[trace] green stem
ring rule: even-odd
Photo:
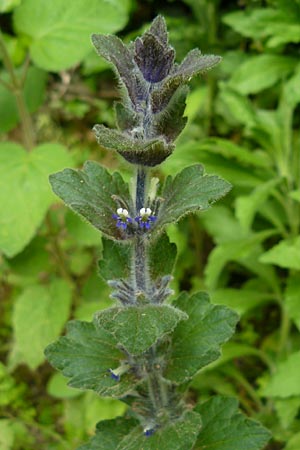
[[[25,148],[29,151],[35,146],[35,138],[33,126],[30,114],[28,110],[27,106],[25,102],[23,88],[24,78],[20,82],[16,75],[14,66],[8,53],[6,47],[1,30],[0,33],[0,50],[2,54],[3,58],[3,62],[6,69],[10,77],[10,84],[2,81],[2,84],[5,84],[8,89],[12,92],[15,97],[18,111],[21,122],[22,129]]]

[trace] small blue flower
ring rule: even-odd
[[[127,227],[128,223],[132,223],[133,222],[132,218],[129,217],[129,214],[127,210],[122,208],[118,208],[117,210],[117,214],[113,214],[112,217],[114,219],[117,221],[116,225],[118,228],[122,228],[124,231]]]
[[[152,210],[149,208],[141,208],[140,211],[140,215],[135,218],[135,221],[139,223],[140,228],[148,230],[151,226],[151,224],[157,220],[157,217],[153,215],[152,214]]]
[[[112,369],[109,369],[108,372],[109,372],[112,379],[116,381],[120,381],[120,375],[116,374]]]
[[[153,435],[155,433],[155,429],[153,428],[145,428],[144,431],[144,436],[149,437]]]
[[[127,372],[130,368],[130,367],[127,362],[123,362],[118,368],[114,369],[108,369],[109,374],[110,372],[110,377],[114,380],[118,382],[120,381],[121,376]]]

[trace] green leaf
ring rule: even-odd
[[[152,450],[156,449],[171,450],[190,450],[194,448],[194,444],[197,438],[197,435],[201,427],[201,416],[193,411],[188,411],[179,419],[170,421],[170,423],[163,427],[158,429],[151,437],[146,437],[143,435],[141,427],[137,427],[120,442],[116,450]]]
[[[181,294],[173,304],[188,314],[189,318],[185,322],[179,323],[172,336],[172,348],[170,356],[170,361],[164,375],[166,378],[178,383],[182,383],[193,377],[200,369],[217,359],[220,355],[220,347],[231,337],[234,332],[235,326],[238,320],[238,316],[235,312],[224,306],[212,305],[207,294],[203,292],[199,292],[190,297],[186,294]]]
[[[35,67],[29,67],[24,86],[24,99],[28,109],[30,112],[34,112],[40,107],[44,100],[47,78],[47,73]],[[7,132],[14,128],[20,120],[16,102],[14,94],[7,89],[7,88],[0,84],[0,114],[1,118],[0,125],[0,132]],[[6,73],[0,74],[4,81],[8,81],[8,76]],[[20,76],[20,72],[16,70],[17,76]]]
[[[242,165],[249,165],[255,167],[261,167],[266,168],[270,167],[271,161],[268,156],[262,153],[260,154],[250,150],[246,148],[241,147],[230,141],[225,139],[219,138],[208,138],[201,141],[199,148],[202,151],[206,151],[221,155],[230,160],[234,160],[238,162]]]
[[[121,397],[133,389],[137,381],[131,375],[127,374],[123,375],[120,382],[117,382],[111,378],[109,370],[119,367],[120,362],[125,356],[116,348],[116,342],[109,333],[95,323],[76,321],[70,321],[67,326],[67,335],[60,338],[55,342],[46,348],[45,354],[52,366],[61,371],[63,375],[70,378],[69,386],[81,389],[91,389],[104,396]]]
[[[279,364],[276,372],[271,377],[269,382],[262,392],[263,395],[266,396],[285,398],[293,396],[300,396],[300,385],[299,381],[300,363],[300,352],[296,352],[289,355],[287,359]]]
[[[52,376],[47,384],[47,393],[51,396],[55,398],[62,399],[68,399],[77,397],[82,394],[81,393],[81,392],[75,389],[68,386],[66,378],[65,378],[61,373],[57,372]]]
[[[14,12],[14,27],[18,34],[26,35],[30,40],[30,52],[34,63],[48,71],[59,71],[67,69],[81,61],[91,50],[90,35],[97,30],[106,33],[112,33],[122,29],[127,22],[130,4],[128,0],[90,0],[88,6],[84,0],[75,0],[67,7],[63,0],[54,0],[50,3],[45,0],[37,2],[33,0],[23,0],[21,5]]]
[[[243,94],[255,94],[263,90],[272,86],[279,81],[284,79],[294,69],[297,62],[295,58],[286,56],[271,54],[263,54],[261,55],[251,57],[238,68],[230,80],[230,84],[234,89]]]
[[[13,421],[8,419],[1,419],[0,422],[0,445],[2,450],[11,450],[13,447],[15,439],[13,425]]]
[[[126,279],[130,274],[130,262],[131,248],[127,245],[123,243],[119,243],[103,238],[103,248],[102,259],[98,261],[99,272],[101,276],[105,281],[121,279]]]
[[[176,244],[170,242],[169,237],[165,234],[161,234],[155,241],[150,243],[149,250],[149,266],[151,279],[155,281],[158,278],[162,277],[162,276],[171,274],[176,260],[177,251]]]
[[[44,350],[45,346],[59,335],[69,315],[71,303],[71,290],[69,285],[63,280],[54,280],[48,285],[36,285],[26,288],[21,295],[17,298],[13,315],[13,322],[15,342],[11,359],[13,365],[24,362],[32,369],[38,367],[44,360]]]
[[[53,203],[55,199],[51,191],[48,181],[49,173],[58,170],[66,165],[72,165],[71,158],[63,146],[49,143],[40,145],[30,152],[26,152],[22,147],[17,144],[8,142],[0,144],[0,248],[9,257],[13,256],[20,252],[30,241],[41,223],[48,208]]]
[[[241,196],[236,199],[236,215],[241,225],[246,231],[250,231],[252,223],[254,219],[255,215],[263,205],[264,203],[273,192],[275,187],[280,183],[281,179],[271,179],[261,184],[252,191],[249,195],[245,196]]]
[[[156,138],[148,140],[144,140],[136,138],[131,138],[127,133],[127,135],[117,130],[111,129],[98,124],[93,127],[98,142],[101,146],[109,150],[115,150],[120,154],[128,161],[132,163],[145,165],[148,166],[154,166],[161,163],[163,161],[171,154],[174,148],[173,144],[167,144],[163,138],[160,139]]]
[[[9,12],[14,8],[20,4],[21,0],[0,0],[0,13],[5,13]]]
[[[231,288],[216,289],[212,294],[212,302],[218,304],[223,304],[236,311],[239,315],[243,315],[249,311],[269,301],[272,301],[270,293],[244,288],[237,289]]]
[[[117,212],[118,204],[113,197],[121,198],[128,207],[131,217],[132,215],[133,207],[129,193],[128,185],[123,180],[119,173],[110,174],[106,169],[97,163],[92,161],[87,161],[84,165],[83,170],[66,169],[50,176],[50,182],[55,193],[74,211],[79,214],[88,221],[95,227],[107,235],[111,237],[122,239],[123,237],[122,233],[116,225],[116,221],[111,216]]]
[[[274,403],[277,415],[278,415],[281,424],[285,429],[289,428],[296,417],[300,408],[300,398],[299,396],[297,397],[290,397],[282,399],[274,399]]]
[[[284,448],[284,450],[298,450],[300,446],[300,432],[296,432],[288,441],[287,444]]]
[[[65,222],[69,238],[70,236],[76,245],[86,247],[98,246],[97,247],[101,246],[101,236],[99,232],[93,227],[89,223],[85,222],[82,218],[75,214],[70,210],[66,211]]]
[[[293,239],[283,240],[262,255],[259,259],[260,262],[270,264],[274,264],[280,267],[293,269],[300,270],[300,236],[296,237],[298,238]]]
[[[118,446],[125,436],[129,433],[130,429],[137,425],[137,420],[131,418],[119,417],[113,420],[108,420],[102,421],[97,424],[96,431],[96,436],[93,437],[89,443],[79,447],[78,450],[116,450]]]
[[[172,177],[168,176],[163,187],[162,194],[163,201],[159,211],[158,218],[156,226],[160,228],[169,223],[175,222],[185,215],[195,211],[208,209],[214,202],[226,194],[230,189],[230,184],[224,180],[216,176],[209,175],[205,175],[202,165],[194,165],[184,169],[172,179]]]
[[[223,21],[244,36],[251,37],[256,40],[259,39],[266,39],[266,43],[269,48],[276,47],[288,43],[296,43],[300,41],[300,28],[298,18],[298,14],[296,2],[281,2],[280,8],[276,9],[270,8],[264,8],[249,10],[244,11],[246,12],[239,11],[228,14],[223,17]],[[286,11],[283,6],[291,7],[291,11]]]
[[[238,401],[233,398],[217,396],[201,404],[197,405],[195,409],[201,415],[202,419],[203,425],[198,437],[196,448],[210,450],[260,450],[264,448],[271,436],[270,432],[260,424],[242,414],[238,410]]]
[[[216,289],[221,272],[229,261],[236,261],[243,265],[247,265],[247,261],[253,255],[255,255],[255,261],[256,267],[260,272],[263,268],[263,264],[259,265],[257,258],[257,253],[261,254],[260,243],[262,242],[274,233],[274,230],[267,230],[260,232],[243,237],[235,239],[229,240],[214,248],[210,254],[205,270],[206,284],[211,290]],[[260,275],[264,276],[263,270]]]
[[[96,322],[104,329],[111,334],[118,343],[125,347],[128,352],[135,355],[141,354],[145,351],[165,335],[173,330],[180,320],[186,320],[187,317],[185,313],[169,305],[149,305],[122,307],[116,307],[97,313],[95,317]]]
[[[284,297],[285,299],[285,307],[288,314],[290,318],[296,325],[300,332],[300,283],[299,274],[292,274],[288,279]]]

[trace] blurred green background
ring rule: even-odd
[[[300,207],[300,0],[248,0],[232,1],[210,0],[72,0],[0,0],[0,287],[0,450],[73,450],[92,434],[97,421],[123,414],[125,407],[122,403],[68,388],[62,376],[55,372],[44,359],[43,348],[63,332],[67,319],[91,320],[94,312],[111,305],[108,286],[97,276],[97,260],[101,255],[101,235],[69,210],[52,194],[48,182],[48,175],[65,167],[80,167],[86,159],[96,160],[111,170],[120,170],[126,179],[130,179],[131,167],[115,154],[106,152],[97,145],[91,128],[96,122],[114,127],[113,103],[118,97],[114,74],[106,63],[97,56],[90,42],[90,33],[116,33],[127,42],[134,39],[159,12],[165,16],[178,62],[191,48],[198,47],[204,52],[222,55],[223,61],[217,68],[193,81],[186,110],[188,123],[172,156],[152,172],[159,177],[181,170],[185,166],[199,162],[204,164],[207,172],[218,174],[233,184],[231,193],[207,212],[187,218],[168,229],[169,236],[179,249],[173,289],[191,291],[207,289],[215,302],[228,305],[240,313],[241,318],[235,338],[225,345],[221,359],[200,372],[190,387],[190,402],[218,393],[237,397],[241,407],[248,415],[261,421],[274,434],[267,450],[299,450],[300,446]]]

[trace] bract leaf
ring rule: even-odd
[[[205,175],[202,165],[193,165],[182,170],[173,180],[171,176],[168,176],[163,187],[162,194],[163,201],[160,208],[156,225],[157,227],[161,227],[169,223],[173,223],[177,221],[186,214],[200,210],[208,209],[212,203],[226,194],[230,189],[231,185],[224,180],[216,176],[209,175]]]
[[[137,420],[130,418],[123,417],[119,417],[112,420],[107,420],[99,422],[96,427],[96,435],[86,444],[79,447],[78,450],[116,450],[119,444],[122,440],[130,431],[134,427],[138,424]]]
[[[123,238],[122,231],[116,226],[116,222],[111,215],[116,213],[118,205],[113,196],[120,197],[127,206],[128,211],[133,211],[128,186],[123,180],[119,173],[110,174],[106,169],[97,163],[92,161],[87,161],[84,166],[83,170],[67,169],[50,176],[50,182],[55,193],[74,211],[90,222],[94,226],[110,237],[121,239]]]
[[[156,305],[149,304],[140,306],[117,307],[98,312],[95,317],[95,320],[101,327],[112,335],[117,343],[121,345],[130,353],[136,355],[143,353],[165,335],[173,331],[179,321],[187,319],[187,315],[178,309],[168,305]]]
[[[53,367],[61,371],[63,375],[70,378],[69,385],[72,387],[82,389],[90,389],[95,391],[102,396],[121,397],[125,395],[134,388],[137,381],[131,374],[126,374],[122,375],[121,380],[117,382],[110,375],[109,370],[119,367],[120,362],[125,356],[116,348],[116,342],[113,337],[96,323],[77,321],[70,321],[67,326],[67,335],[60,338],[46,348],[45,353],[46,357]]]
[[[167,425],[159,429],[151,437],[146,437],[143,435],[141,427],[137,427],[122,440],[116,450],[151,450],[155,449],[172,450],[190,450],[194,448],[194,444],[197,438],[197,435],[201,427],[201,416],[193,411],[187,411],[179,420],[173,420]]]
[[[172,348],[168,365],[164,376],[169,379],[177,383],[182,383],[193,377],[201,368],[209,364],[220,356],[220,348],[233,334],[238,320],[238,316],[235,312],[228,308],[220,305],[212,305],[209,301],[208,293],[200,292],[189,297],[185,292],[172,304],[188,314],[188,320],[178,324],[172,335]]]
[[[132,163],[145,165],[148,166],[154,166],[162,162],[171,154],[174,147],[173,145],[169,145],[162,139],[153,139],[149,140],[135,139],[116,130],[107,128],[105,126],[97,124],[93,129],[95,132],[98,143],[105,148],[109,150],[116,150],[128,161]]]
[[[196,448],[211,450],[260,450],[264,448],[271,436],[270,432],[260,424],[242,414],[238,410],[238,404],[237,399],[219,396],[217,396],[201,404],[196,406],[195,410],[201,415],[203,424],[198,437]]]

